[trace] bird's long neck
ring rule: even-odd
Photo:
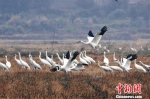
[[[8,61],[7,58],[7,56],[5,56],[6,58],[6,63]]]
[[[86,54],[86,50],[85,52],[85,56],[88,56]]]
[[[39,54],[39,59],[41,59],[41,51]]]
[[[104,54],[104,58],[106,58],[105,53]]]
[[[101,69],[100,63],[98,60],[98,65]]]
[[[79,57],[81,60],[81,54],[80,52]]]
[[[72,57],[72,52],[70,52],[70,57]]]
[[[136,64],[136,60],[135,58],[134,64]]]
[[[48,57],[47,53],[47,49],[46,52],[46,57]]]
[[[16,54],[15,56],[15,60],[18,60],[16,58]]]
[[[123,59],[121,55],[121,63],[123,63]]]
[[[21,56],[19,52],[19,58],[21,61]]]
[[[144,65],[146,65],[144,63],[140,61],[141,64]]]
[[[64,53],[62,59],[64,60]]]
[[[113,57],[114,59],[115,61],[115,51]]]
[[[60,61],[61,60],[62,60],[59,55],[58,53],[57,55]]]
[[[81,53],[81,58],[83,58],[83,53]]]
[[[86,57],[85,52],[83,52],[83,57]]]
[[[81,42],[85,44],[89,44],[89,43],[82,41]]]

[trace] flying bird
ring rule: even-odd
[[[93,34],[90,30],[88,35],[90,36],[86,38],[88,38],[88,42],[80,41],[78,41],[84,44],[89,45],[93,48],[96,49],[94,48],[98,47],[100,41],[102,37],[107,30],[107,28],[105,25],[101,30],[101,31],[94,35]]]

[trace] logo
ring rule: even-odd
[[[120,84],[116,86],[115,90],[117,91],[118,95],[116,95],[116,98],[142,98],[141,94],[142,94],[141,88],[142,86],[140,83],[131,85],[132,84],[124,84],[118,83]],[[121,95],[123,91],[124,94],[140,94],[135,96],[133,95],[129,95],[131,96],[127,95]]]

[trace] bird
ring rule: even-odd
[[[76,58],[75,60],[74,58],[73,63],[78,64],[79,64],[79,62]],[[70,57],[72,57],[72,53],[76,51],[75,50],[73,51],[69,51],[70,55]]]
[[[80,53],[83,53],[81,54],[81,58],[85,60],[88,64],[91,64],[91,61],[86,57],[85,56],[84,51]]]
[[[108,57],[107,59],[105,55],[106,53],[105,51],[104,53],[104,57],[103,61],[106,66],[109,66],[109,62]]]
[[[88,33],[87,39],[89,40],[85,43],[89,43],[93,40],[94,36],[91,30],[88,32]],[[82,41],[77,41],[80,42],[84,42]]]
[[[6,61],[6,65],[9,69],[11,67],[11,63],[7,60],[7,56],[5,54]]]
[[[98,66],[101,68],[106,72],[113,72],[113,69],[109,68],[111,67],[105,66],[100,66],[100,62],[98,60]]]
[[[109,66],[110,68],[116,71],[120,71],[123,72],[123,69],[118,66]]]
[[[72,64],[73,64],[73,60],[76,59],[77,55],[78,57],[79,52],[77,51],[75,51],[72,57],[70,57],[69,53],[70,55],[69,50],[66,55],[66,60],[69,59],[67,60],[69,61],[64,61],[64,65],[62,66],[57,66],[50,70],[53,72],[60,71],[62,71],[68,74],[71,70]]]
[[[38,70],[42,70],[41,66],[36,62],[34,61],[31,54],[29,54],[29,60],[32,67],[36,70],[37,69]]]
[[[85,70],[85,67],[83,67],[87,64],[83,64],[77,63],[79,64],[76,64],[70,69],[76,71],[81,71]]]
[[[0,66],[3,70],[7,70],[8,72],[9,69],[5,64],[0,62]]]
[[[88,62],[81,57],[82,55],[82,51],[79,55],[79,57],[80,63],[88,65]]]
[[[20,66],[24,68],[26,68],[21,64],[20,59],[19,61],[16,57],[17,55],[15,53],[15,60],[19,66]]]
[[[113,58],[114,62],[118,64],[119,64],[120,61],[117,59],[116,60],[115,53],[114,51]]]
[[[131,64],[131,61],[135,60],[137,57],[137,55],[135,54],[128,54],[126,58],[123,58],[123,63],[119,62],[119,66],[122,67],[123,70],[127,72],[128,72],[133,68],[130,68]]]
[[[18,52],[19,56],[20,63],[23,65],[21,66],[23,66],[28,70],[30,70],[30,66],[26,63],[28,62],[26,62],[23,60],[22,60],[20,52]]]
[[[51,55],[51,58],[49,57],[47,53],[47,48],[46,51],[46,59],[50,64],[51,66],[55,66],[54,67],[58,65],[59,64],[55,64],[57,63],[53,61],[53,55]]]
[[[85,57],[89,60],[92,62],[90,63],[96,63],[96,61],[92,58],[86,55],[86,49],[84,52]]]
[[[105,47],[104,45],[104,50],[108,52],[109,54],[110,52],[111,51],[107,48],[108,46],[107,44]],[[106,48],[106,46],[107,46],[107,47]]]
[[[91,35],[95,37],[88,39],[88,42],[80,41],[78,41],[87,45],[89,45],[93,48],[95,49],[99,44],[100,41],[102,37],[107,30],[107,27],[105,25],[101,30],[101,31],[94,35]],[[91,32],[90,31],[90,33],[91,33]]]
[[[118,0],[114,0],[117,2],[118,2]]]
[[[58,58],[61,63],[62,65],[63,63],[63,58],[62,60],[57,52],[56,54]],[[64,53],[63,56],[64,58]]]
[[[150,71],[150,66],[146,64],[145,64],[141,61],[139,61],[146,69],[149,73]]]
[[[146,73],[146,70],[141,66],[136,63],[136,59],[135,58],[134,64],[135,68],[139,71],[142,71]]]
[[[51,55],[51,60],[52,64],[56,64],[56,63],[53,59],[53,55]]]
[[[136,52],[138,51],[136,50],[134,46],[134,48],[130,46],[131,51]]]
[[[46,66],[51,67],[52,65],[46,60],[42,58],[41,57],[41,52],[39,52],[39,58],[42,64],[43,62],[44,66]]]

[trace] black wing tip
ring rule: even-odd
[[[65,57],[68,59],[70,58],[70,52],[69,51],[67,52]]]
[[[72,62],[75,58],[76,60],[76,58],[79,54],[79,52],[77,51],[75,51],[71,60]]]
[[[83,64],[81,65],[90,66],[87,64]]]
[[[137,54],[128,54],[126,58],[127,60],[129,58],[130,61],[134,61],[133,60],[137,59]],[[131,58],[130,59],[130,57],[131,57]]]
[[[90,30],[88,34],[90,37],[94,37],[94,36],[91,30]]]
[[[107,26],[104,26],[101,30],[100,34],[98,35],[104,35],[104,34],[107,30]]]
[[[55,68],[53,68],[49,71],[53,72],[56,72],[57,70],[56,66]]]

